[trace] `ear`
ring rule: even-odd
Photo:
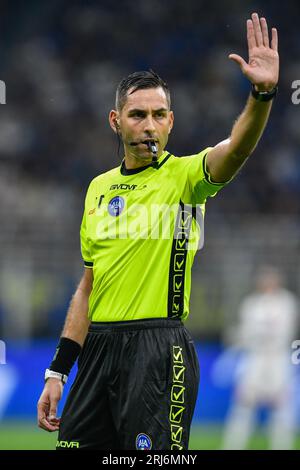
[[[119,120],[119,115],[118,111],[114,110],[111,110],[109,114],[109,123],[111,127],[116,134],[118,134],[120,133]]]
[[[174,115],[173,111],[170,111],[169,114],[169,131],[168,133],[170,134],[174,124]]]

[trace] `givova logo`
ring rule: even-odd
[[[136,437],[136,449],[139,450],[150,450],[152,447],[152,442],[149,436],[145,434],[141,433]]]
[[[73,441],[57,441],[56,446],[56,447],[67,448],[79,448],[79,442]]]

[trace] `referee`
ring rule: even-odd
[[[252,84],[252,89],[244,110],[235,123],[229,138],[192,156],[181,158],[171,155],[165,148],[173,125],[174,117],[170,107],[170,94],[167,84],[153,71],[134,73],[121,81],[116,92],[116,109],[110,112],[109,124],[123,142],[125,156],[121,165],[93,179],[87,192],[80,234],[85,271],[71,302],[62,334],[53,360],[45,375],[46,383],[38,404],[38,425],[48,431],[59,431],[56,449],[163,449],[180,450],[188,448],[190,426],[198,391],[199,367],[192,339],[183,324],[189,313],[189,299],[191,283],[191,268],[202,230],[200,212],[203,216],[207,197],[215,195],[237,172],[254,149],[268,120],[272,102],[277,90],[279,63],[277,48],[277,30],[273,28],[270,46],[266,20],[253,13],[247,24],[249,62],[232,53],[229,58],[235,61]],[[78,372],[67,399],[61,419],[57,418],[57,405],[71,369],[78,357]]]

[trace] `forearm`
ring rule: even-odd
[[[75,341],[82,346],[85,340],[90,322],[88,318],[88,303],[89,297],[91,290],[91,285],[83,278],[80,283],[71,301],[62,333],[61,337],[66,337]]]
[[[262,134],[267,123],[272,105],[272,101],[264,102],[258,101],[250,95],[243,111],[233,126],[230,137],[216,145],[208,154],[207,159],[207,167],[213,181],[218,182],[224,182],[230,180],[242,166],[255,148]]]
[[[233,157],[238,159],[241,163],[252,153],[260,139],[267,123],[270,113],[273,101],[263,102],[258,101],[250,95],[246,105],[242,113],[234,124],[229,141],[230,152]]]

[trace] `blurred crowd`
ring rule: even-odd
[[[2,2],[0,73],[7,86],[7,104],[0,109],[0,146],[1,168],[7,166],[21,177],[75,187],[83,193],[90,179],[101,172],[119,164],[122,153],[118,156],[117,143],[107,121],[108,112],[113,107],[115,90],[119,81],[130,72],[151,67],[164,77],[171,89],[176,122],[168,149],[175,154],[192,154],[227,137],[235,119],[242,109],[249,90],[249,85],[236,64],[228,60],[228,53],[235,52],[247,58],[246,20],[253,9],[266,16],[270,26],[277,25],[279,32],[281,59],[281,75],[278,95],[266,133],[257,150],[235,183],[234,189],[224,194],[224,204],[234,200],[234,211],[283,212],[295,213],[299,209],[300,173],[299,129],[300,121],[299,108],[291,102],[291,82],[300,78],[299,39],[296,21],[292,22],[300,10],[296,0],[287,2],[283,16],[280,2],[272,2],[272,7],[258,2],[230,0],[223,2],[189,1],[184,5],[178,0],[164,3],[158,0],[140,1],[71,1],[61,0],[42,2],[32,0],[28,2]]]
[[[114,103],[116,86],[123,77],[134,71],[152,68],[167,81],[171,89],[172,107],[175,113],[175,126],[167,149],[176,156],[193,154],[208,146],[216,144],[228,136],[235,119],[242,110],[250,90],[250,85],[236,65],[227,58],[234,51],[247,59],[246,20],[253,10],[265,15],[270,26],[278,26],[281,61],[281,71],[279,91],[266,132],[259,146],[230,187],[225,189],[210,206],[211,213],[222,216],[223,212],[241,214],[288,214],[295,219],[300,207],[300,106],[291,104],[292,82],[300,78],[300,38],[296,21],[299,11],[298,1],[292,0],[286,3],[282,15],[282,4],[275,1],[268,5],[263,2],[229,0],[222,2],[198,0],[163,2],[159,0],[138,1],[122,0],[116,2],[83,0],[5,1],[1,2],[0,79],[6,82],[7,104],[0,107],[0,214],[5,223],[2,229],[0,253],[6,267],[14,265],[17,255],[24,265],[24,243],[31,263],[37,256],[36,247],[44,241],[43,256],[47,255],[49,244],[67,247],[52,257],[52,262],[67,252],[70,259],[78,242],[78,231],[86,188],[90,180],[98,174],[120,164],[122,152],[108,124],[108,114]],[[31,270],[42,272],[40,256],[39,261]],[[46,322],[38,331],[43,334],[47,329]]]

